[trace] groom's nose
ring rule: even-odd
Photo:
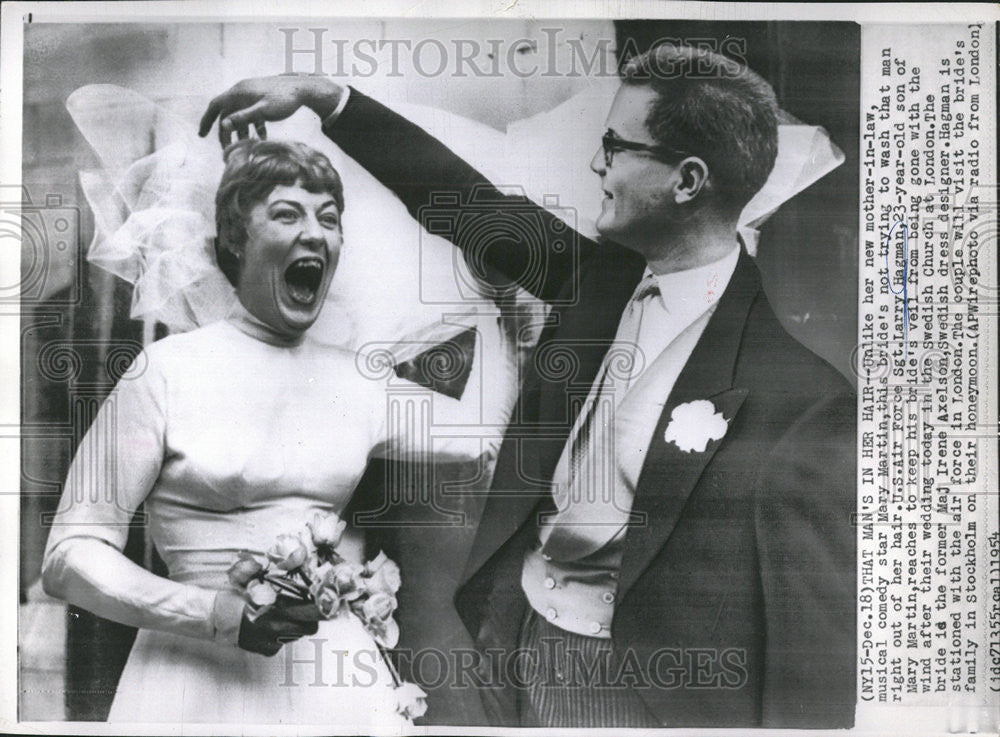
[[[603,147],[599,146],[590,162],[590,168],[597,174],[603,177],[606,172],[605,160],[604,156]]]

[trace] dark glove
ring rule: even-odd
[[[304,636],[317,634],[319,614],[314,605],[297,602],[280,596],[278,602],[270,610],[253,620],[249,618],[250,607],[244,609],[238,637],[238,646],[245,650],[269,656],[275,656],[286,642],[294,641]]]

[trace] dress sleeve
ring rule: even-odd
[[[146,351],[139,356],[104,403],[74,456],[47,542],[42,573],[44,591],[98,615],[131,626],[161,630],[203,639],[214,639],[235,643],[243,607],[237,595],[174,582],[151,573],[122,554],[135,511],[148,495],[158,477],[164,459],[167,422],[166,382],[159,367]]]
[[[485,315],[477,323],[475,345],[469,377],[459,399],[395,376],[376,391],[375,404],[380,415],[378,438],[369,456],[396,461],[460,462],[484,457],[491,460],[496,456],[516,397],[517,385],[515,348],[495,320]]]

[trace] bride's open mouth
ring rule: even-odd
[[[292,300],[303,305],[312,305],[315,301],[322,282],[324,271],[324,264],[321,259],[314,257],[303,257],[290,264],[284,273],[284,279]]]

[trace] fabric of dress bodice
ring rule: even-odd
[[[359,374],[354,355],[304,341],[297,345],[275,345],[243,332],[253,326],[229,321],[207,329],[203,345],[185,346],[179,361],[199,368],[172,372],[164,403],[169,417],[161,473],[146,502],[152,538],[174,581],[219,579],[242,549],[263,553],[279,533],[298,533],[316,511],[342,511],[365,469],[370,451],[382,444],[385,397],[380,387]]]

